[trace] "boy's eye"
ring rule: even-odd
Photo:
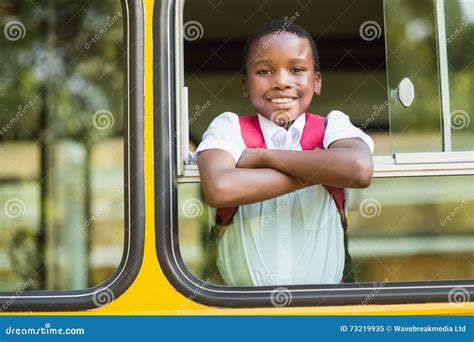
[[[305,71],[304,70],[304,68],[297,67],[292,69],[291,70],[291,71],[296,73],[301,72]]]
[[[258,73],[256,74],[262,74],[266,75],[271,73],[271,70],[260,70],[256,72]]]

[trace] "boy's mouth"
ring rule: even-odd
[[[290,104],[298,99],[294,98],[290,98],[286,97],[282,98],[284,97],[280,98],[276,98],[270,99],[268,100],[274,104]]]
[[[266,100],[270,102],[272,107],[277,110],[289,110],[294,107],[294,106],[297,102],[298,98],[288,97],[280,97],[276,98],[273,98]]]

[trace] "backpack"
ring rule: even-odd
[[[306,123],[300,141],[302,150],[313,150],[316,148],[322,148],[327,123],[323,117],[317,115],[306,113]],[[344,189],[328,186],[324,186],[333,198],[340,215],[344,234],[345,262],[342,281],[345,283],[354,283],[354,278],[352,268],[352,260],[348,250],[347,221],[344,208],[345,202],[345,193]],[[258,116],[239,116],[242,137],[247,148],[266,148],[264,137],[258,120]],[[230,207],[228,208],[218,208],[216,211],[215,226],[211,228],[211,239],[215,240],[223,235],[227,227],[231,222],[239,207]]]

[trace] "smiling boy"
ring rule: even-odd
[[[249,98],[257,115],[254,122],[263,138],[264,146],[257,148],[247,148],[242,120],[237,114],[225,112],[213,120],[197,150],[198,162],[205,199],[210,206],[216,208],[238,207],[218,244],[218,268],[226,284],[248,286],[307,284],[333,284],[342,282],[345,264],[344,221],[334,199],[328,190],[328,186],[342,188],[364,188],[370,185],[373,172],[372,154],[373,142],[368,136],[351,124],[348,116],[335,110],[326,117],[322,146],[309,150],[302,150],[302,136],[314,133],[305,130],[317,117],[306,113],[314,95],[320,95],[322,84],[317,48],[311,36],[300,26],[279,21],[272,21],[257,29],[249,38],[244,49],[243,58],[245,73],[242,83],[244,97]]]

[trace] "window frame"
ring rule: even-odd
[[[291,299],[287,306],[313,306],[361,304],[370,296],[372,304],[402,304],[436,302],[448,302],[451,290],[463,286],[474,299],[474,280],[409,282],[389,283],[382,287],[369,283],[326,285],[295,285],[283,287],[244,287],[222,286],[210,284],[194,276],[186,267],[181,257],[179,242],[177,187],[181,182],[199,182],[199,175],[194,170],[184,173],[182,154],[183,149],[182,130],[182,123],[187,121],[181,92],[179,64],[182,56],[179,51],[181,42],[178,38],[182,36],[182,13],[184,0],[163,0],[154,4],[153,23],[153,45],[154,61],[159,61],[154,73],[154,101],[155,105],[154,126],[154,174],[156,251],[159,263],[167,279],[177,290],[190,299],[205,305],[227,308],[252,307],[273,307],[273,296],[283,289],[289,293]],[[379,172],[378,177],[397,176],[401,173],[407,175],[418,172],[412,163],[404,170],[394,166],[392,157],[383,157],[386,167]],[[432,171],[437,174],[446,172],[445,164],[437,164]],[[466,173],[472,174],[471,165],[464,165]],[[456,164],[455,173],[460,168]]]
[[[108,280],[99,285],[89,289],[66,291],[30,291],[21,293],[9,292],[0,292],[0,312],[18,312],[35,311],[40,312],[63,311],[79,311],[95,309],[116,299],[126,291],[134,281],[138,274],[143,260],[144,222],[143,212],[145,207],[144,202],[144,176],[143,172],[144,158],[144,127],[143,123],[144,111],[144,69],[143,65],[144,57],[144,8],[141,0],[120,0],[123,14],[124,43],[126,43],[126,63],[124,75],[124,84],[128,95],[124,100],[124,149],[125,153],[124,172],[124,183],[125,199],[124,252],[119,266]],[[102,299],[107,299],[106,303]]]
[[[446,31],[445,17],[444,0],[436,0],[435,4],[436,16],[437,47],[438,57],[438,62],[440,85],[440,91],[441,109],[442,117],[441,122],[442,132],[443,152],[452,152],[451,118],[450,91],[449,85],[448,62]]]

